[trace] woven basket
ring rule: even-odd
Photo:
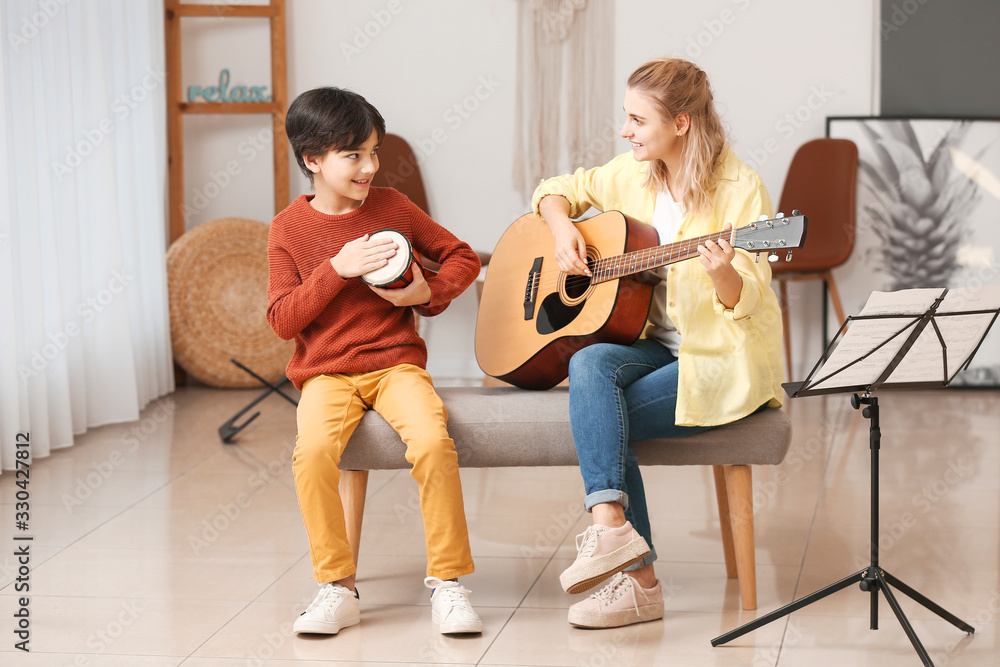
[[[272,383],[281,379],[294,350],[294,342],[279,339],[266,321],[268,269],[267,252],[269,226],[261,222],[238,218],[224,218],[203,223],[182,235],[167,251],[167,268],[171,332],[174,360],[189,374],[205,384],[216,387],[260,387],[261,383],[229,361],[234,358]]]

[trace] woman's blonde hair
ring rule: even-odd
[[[659,110],[665,121],[671,121],[681,114],[690,115],[690,127],[682,139],[680,174],[671,174],[674,195],[679,198],[689,213],[700,211],[709,206],[709,193],[717,186],[716,169],[726,142],[725,131],[715,109],[713,96],[706,73],[689,61],[677,58],[659,58],[648,62],[634,71],[628,79],[628,87],[647,96]],[[650,162],[645,186],[660,191],[667,189],[668,172],[665,162],[657,159]]]

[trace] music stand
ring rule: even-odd
[[[852,393],[851,404],[855,410],[865,404],[862,415],[870,421],[871,477],[871,509],[870,566],[712,640],[712,646],[719,646],[858,582],[870,595],[870,629],[878,630],[878,595],[881,591],[925,666],[933,667],[933,663],[902,610],[892,590],[896,589],[965,632],[974,633],[974,628],[902,582],[879,566],[878,462],[881,437],[878,398],[871,395],[883,385],[901,388],[946,388],[960,371],[967,368],[1000,311],[1000,287],[983,287],[976,289],[915,289],[889,293],[873,292],[859,316],[848,317],[804,382],[782,384],[791,398],[837,393]]]

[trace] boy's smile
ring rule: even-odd
[[[314,186],[316,195],[310,202],[314,209],[329,215],[338,215],[348,213],[358,208],[368,195],[372,179],[379,168],[377,152],[379,139],[377,131],[373,129],[367,140],[357,149],[341,150],[332,149],[322,156],[304,156],[304,162],[314,175]]]

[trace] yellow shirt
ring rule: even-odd
[[[781,348],[782,324],[778,301],[770,286],[771,272],[766,258],[757,263],[751,254],[738,249],[732,264],[744,281],[739,300],[733,309],[726,309],[719,300],[710,277],[697,258],[671,265],[667,273],[667,313],[682,336],[678,359],[679,367],[678,393],[675,420],[678,425],[712,426],[729,423],[750,414],[766,402],[772,407],[782,406],[781,381],[784,375]],[[657,192],[642,187],[648,164],[636,161],[630,152],[616,157],[605,165],[545,180],[536,188],[531,203],[536,214],[542,197],[552,194],[564,196],[571,204],[570,217],[579,217],[592,206],[601,211],[616,210],[651,225]],[[757,220],[760,215],[774,216],[771,200],[760,177],[726,146],[719,169],[720,183],[710,195],[711,211],[686,216],[675,239],[660,239],[665,243],[722,231],[725,221],[738,228]]]

